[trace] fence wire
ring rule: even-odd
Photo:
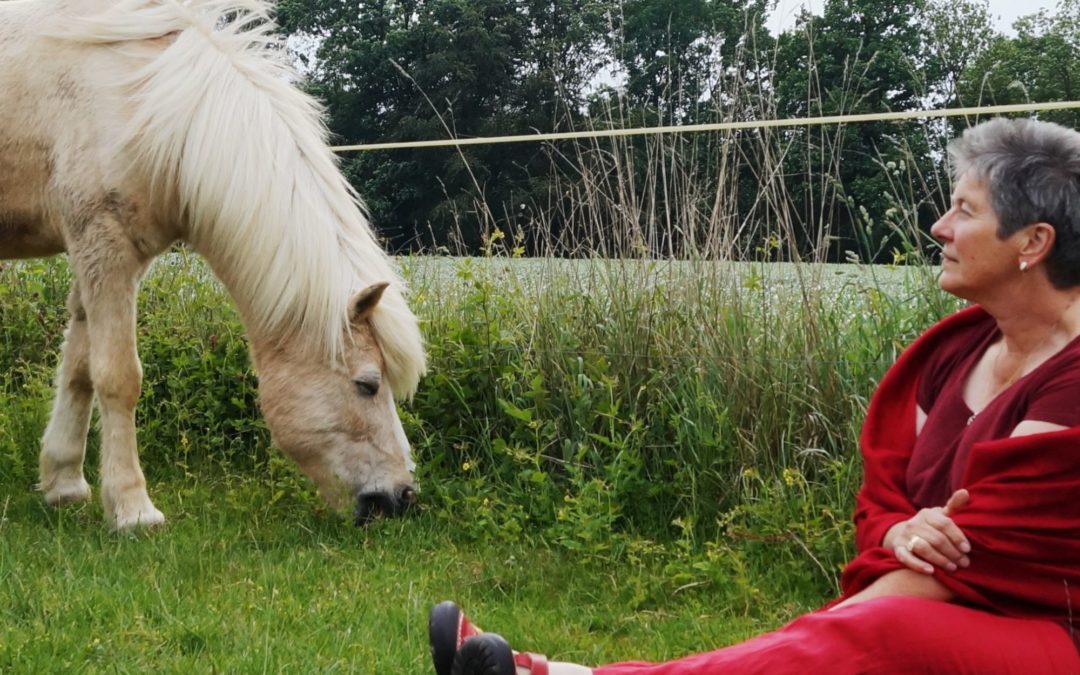
[[[532,142],[545,142],[565,140],[711,132],[732,130],[812,126],[915,119],[926,119],[968,116],[993,115],[1022,112],[1036,112],[1080,108],[1080,101],[1033,103],[942,109],[933,109],[848,115],[836,115],[807,118],[756,120],[690,125],[658,126],[626,129],[598,129],[585,131],[529,134],[488,137],[457,138],[332,146],[334,152],[373,151],[414,148],[428,148]]]

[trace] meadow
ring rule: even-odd
[[[64,261],[4,263],[0,279],[0,672],[430,672],[426,641],[426,610],[441,599],[458,598],[479,621],[527,648],[586,663],[671,657],[740,640],[820,605],[836,593],[841,565],[852,553],[850,512],[861,475],[856,438],[873,385],[907,342],[957,304],[936,290],[933,267],[804,264],[516,259],[512,250],[492,250],[483,258],[413,257],[401,260],[429,344],[430,373],[400,412],[417,457],[422,506],[413,516],[360,529],[322,505],[310,484],[275,450],[257,410],[256,384],[238,319],[228,299],[197,258],[180,251],[155,264],[140,293],[139,341],[145,376],[138,416],[140,449],[152,496],[169,520],[164,528],[131,536],[110,533],[95,502],[53,511],[35,493],[37,442],[46,421],[70,278]],[[91,432],[87,479],[96,479],[97,437]]]

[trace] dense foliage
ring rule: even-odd
[[[1063,0],[1054,14],[1044,11],[1017,21],[1014,36],[996,33],[986,0],[826,0],[821,17],[804,12],[787,31],[774,36],[766,28],[768,3],[763,0],[361,0],[281,0],[279,20],[310,76],[310,88],[327,102],[331,129],[342,142],[359,143],[483,136],[910,110],[926,107],[1077,99],[1080,1]],[[604,218],[626,218],[648,229],[647,217],[626,213],[636,201],[653,200],[661,214],[685,207],[679,175],[653,169],[665,161],[714,178],[714,188],[692,198],[689,205],[716,225],[733,219],[756,229],[775,221],[776,214],[760,208],[760,196],[777,178],[783,182],[790,226],[777,249],[787,259],[813,254],[837,261],[850,253],[890,262],[898,245],[890,222],[896,165],[907,168],[914,219],[925,227],[945,202],[950,186],[940,164],[944,139],[967,121],[854,124],[795,128],[776,133],[753,130],[673,140],[656,154],[644,138],[620,144],[559,142],[352,153],[343,158],[344,169],[370,206],[377,226],[394,247],[477,252],[494,230],[517,232],[526,253],[580,254],[579,190],[588,185],[607,195],[605,156],[625,155],[619,169],[631,173],[630,189]],[[692,235],[676,232],[621,249],[622,254],[682,255],[698,253]],[[1044,116],[1075,126],[1076,110]],[[746,250],[708,251],[704,254],[744,258]],[[770,156],[759,153],[762,142],[774,148]],[[594,236],[587,249],[601,248]]]

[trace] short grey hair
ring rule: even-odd
[[[954,181],[970,171],[984,182],[1000,224],[998,235],[1003,240],[1031,223],[1046,222],[1056,230],[1055,244],[1045,262],[1050,281],[1058,289],[1080,286],[1080,133],[1057,124],[1029,119],[1012,119],[996,118],[968,129],[948,145]]]

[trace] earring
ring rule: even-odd
[[[1028,261],[1024,260],[1020,262],[1019,267],[1020,272],[1023,273],[1027,271],[1029,264],[1028,266]]]

